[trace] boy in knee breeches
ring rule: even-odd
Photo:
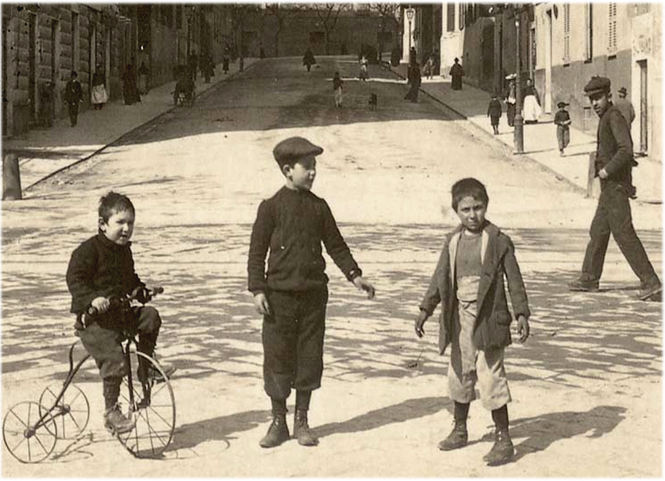
[[[161,323],[158,311],[152,307],[135,307],[127,314],[131,319],[124,318],[121,310],[111,307],[109,297],[124,297],[139,288],[139,299],[148,299],[145,287],[135,272],[130,240],[134,229],[135,209],[128,197],[114,192],[110,192],[101,198],[98,212],[99,216],[99,233],[82,243],[72,254],[66,276],[67,284],[72,297],[71,312],[77,314],[76,329],[84,347],[97,363],[103,383],[103,392],[105,403],[104,425],[114,433],[129,432],[134,424],[121,413],[118,403],[121,381],[126,372],[126,368],[121,344],[124,339],[123,328],[128,325],[138,333],[138,350],[152,357]],[[86,313],[91,306],[98,313],[94,315]]]
[[[484,185],[474,178],[459,180],[452,188],[452,205],[462,223],[447,237],[440,258],[426,294],[420,306],[420,313],[415,322],[415,330],[418,337],[424,336],[423,325],[440,302],[441,310],[439,346],[442,356],[448,344],[452,345],[448,374],[449,395],[454,402],[454,415],[455,425],[450,435],[438,445],[444,451],[461,448],[468,443],[466,424],[470,403],[475,399],[475,386],[478,385],[483,406],[491,411],[496,427],[495,444],[484,459],[490,466],[507,463],[515,453],[509,434],[507,403],[511,401],[504,366],[504,348],[511,343],[510,326],[512,318],[508,309],[503,278],[507,281],[521,343],[529,337],[529,311],[527,297],[511,239],[485,218],[489,198]]]
[[[264,448],[277,447],[290,437],[286,421],[286,401],[293,387],[296,391],[296,408],[294,426],[294,434],[300,445],[312,446],[319,442],[309,428],[307,416],[312,391],[320,387],[323,368],[323,345],[325,326],[325,315],[328,296],[325,262],[322,256],[322,242],[333,260],[349,280],[358,288],[367,291],[369,299],[374,296],[374,287],[362,278],[362,273],[343,238],[327,203],[311,192],[316,172],[316,157],[324,150],[301,137],[293,137],[280,142],[274,149],[273,154],[287,183],[274,196],[260,204],[251,235],[248,264],[248,287],[254,296],[254,302],[258,312],[264,316],[262,335],[264,354],[263,370],[265,391],[271,399],[273,420],[265,437],[259,443]],[[270,250],[266,272],[265,258]]]

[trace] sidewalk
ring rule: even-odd
[[[585,132],[576,128],[574,122],[571,128],[571,141],[565,152],[564,158],[559,156],[556,135],[556,129],[551,114],[543,114],[538,124],[524,125],[524,154],[540,164],[559,178],[564,180],[583,191],[587,189],[588,153],[595,151],[595,133]],[[513,136],[513,128],[508,126],[504,110],[499,127],[500,135],[494,136],[487,112],[487,108],[491,94],[466,84],[461,91],[453,91],[450,86],[450,79],[437,76],[432,79],[422,78],[421,91],[445,105],[511,149],[514,149]],[[637,188],[638,198],[637,202],[652,203],[662,203],[662,164],[647,157],[637,158],[639,166],[633,169],[633,182]],[[406,78],[407,64],[401,64],[392,70],[401,77]]]
[[[173,108],[173,93],[176,81],[172,81],[152,89],[145,95],[141,95],[141,102],[133,105],[125,105],[122,99],[107,103],[102,110],[87,110],[79,115],[77,126],[72,128],[67,117],[55,121],[53,127],[46,129],[34,129],[21,136],[3,140],[3,155],[8,152],[16,152],[19,158],[21,185],[24,192],[42,179],[91,156],[128,133]],[[206,84],[202,76],[197,75],[196,88],[197,96],[223,81],[238,75],[238,61],[232,63],[228,74],[224,75],[221,63],[217,65],[210,83]],[[245,71],[259,59],[245,58]]]

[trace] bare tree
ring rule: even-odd
[[[248,20],[248,16],[253,14],[259,10],[259,4],[229,4],[233,31],[238,48],[239,61],[239,71],[244,71],[244,57],[243,46],[244,28],[245,24]]]
[[[315,3],[314,7],[317,16],[321,22],[325,32],[325,51],[327,56],[330,52],[329,44],[330,40],[330,35],[335,29],[339,16],[342,11],[348,9],[349,4],[339,3],[327,3],[323,4]]]
[[[277,28],[275,34],[275,56],[279,56],[279,41],[280,35],[286,23],[286,19],[289,17],[295,16],[305,8],[302,4],[289,4],[271,3],[265,5],[265,13],[274,16],[277,21]]]
[[[381,16],[380,33],[378,41],[379,45],[379,61],[382,61],[383,43],[383,37],[388,26],[392,26],[398,38],[401,28],[401,23],[400,19],[401,5],[398,3],[370,3],[370,9],[378,13]]]

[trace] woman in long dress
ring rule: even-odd
[[[96,70],[92,78],[91,101],[94,110],[100,110],[103,108],[104,104],[108,102],[108,96],[105,87],[105,76],[103,71],[101,65],[98,65]]]
[[[537,123],[538,119],[542,112],[542,109],[540,103],[539,95],[531,79],[527,79],[524,92],[523,113],[523,118],[525,123]]]

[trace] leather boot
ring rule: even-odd
[[[453,429],[446,439],[445,439],[438,444],[438,448],[443,451],[448,451],[461,448],[467,445],[468,439],[468,434],[466,425],[466,421],[460,421],[456,420]]]
[[[260,446],[264,448],[270,448],[278,446],[287,441],[290,437],[285,414],[280,414],[276,415],[273,415],[273,419],[266,435],[259,442]]]
[[[318,445],[318,440],[315,435],[311,431],[308,423],[307,410],[296,410],[294,422],[294,437],[297,438],[299,444],[303,446],[314,446]]]
[[[495,437],[495,443],[489,452],[483,458],[489,466],[499,466],[507,463],[513,458],[515,451],[507,429],[505,430],[497,430]]]

